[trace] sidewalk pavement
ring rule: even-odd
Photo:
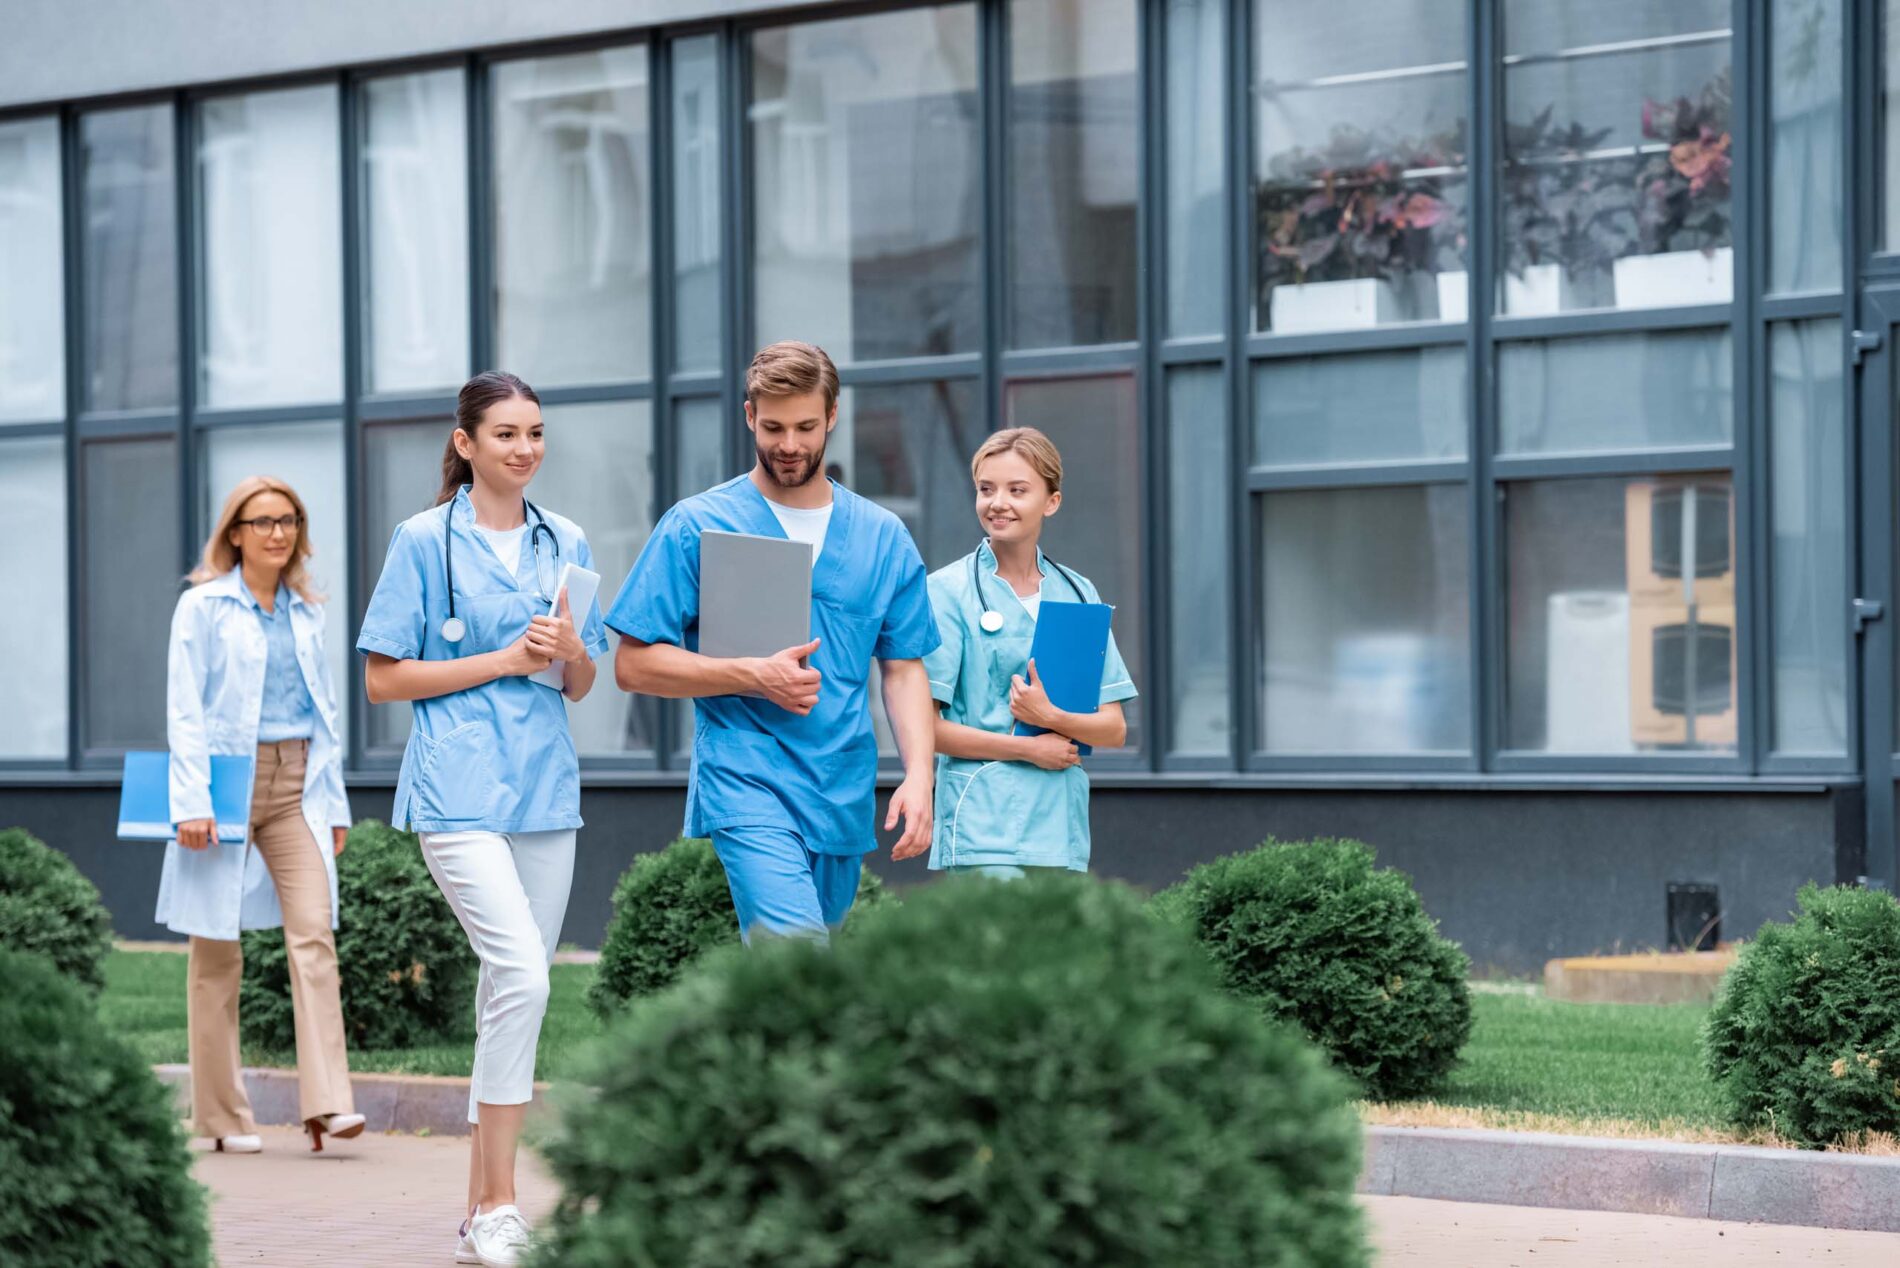
[[[452,1267],[457,1230],[465,1209],[468,1161],[468,1138],[368,1134],[347,1141],[327,1140],[321,1153],[310,1152],[307,1138],[297,1129],[263,1127],[264,1153],[255,1156],[209,1153],[204,1142],[194,1142],[196,1177],[211,1190],[215,1254],[220,1267],[321,1265],[325,1268],[394,1268],[411,1265]],[[518,1169],[519,1204],[530,1220],[538,1220],[553,1207],[559,1192],[532,1150],[522,1148]]]
[[[251,1157],[198,1153],[195,1173],[213,1192],[212,1215],[217,1257],[223,1268],[316,1265],[333,1268],[450,1267],[466,1182],[466,1139],[388,1134],[328,1143],[322,1154],[312,1154],[298,1131],[265,1127],[265,1153]],[[1467,1268],[1592,1268],[1614,1265],[1719,1264],[1726,1268],[1819,1263],[1835,1268],[1889,1268],[1900,1261],[1900,1235],[1733,1223],[1701,1219],[1481,1205],[1392,1197],[1361,1197],[1379,1264]],[[531,1150],[521,1152],[521,1205],[532,1220],[543,1217],[556,1200],[556,1188]]]

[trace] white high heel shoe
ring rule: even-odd
[[[262,1149],[262,1141],[260,1136],[253,1134],[243,1134],[215,1138],[214,1151],[237,1154],[253,1154],[260,1153]]]
[[[322,1151],[322,1137],[327,1134],[338,1139],[350,1139],[362,1133],[366,1124],[365,1116],[357,1113],[324,1115],[305,1120],[304,1125],[311,1138],[313,1152]]]

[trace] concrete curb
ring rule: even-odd
[[[1761,1147],[1592,1138],[1485,1130],[1368,1126],[1360,1193],[1535,1207],[1612,1211],[1880,1232],[1900,1232],[1900,1159]]]
[[[468,1135],[468,1102],[470,1082],[467,1078],[354,1073],[351,1078],[355,1109],[367,1118],[366,1130],[374,1132],[396,1131],[456,1136]],[[256,1123],[263,1125],[299,1125],[302,1121],[296,1070],[269,1068],[245,1068],[243,1075]],[[160,1081],[172,1087],[181,1115],[190,1114],[189,1065],[166,1064],[153,1067]],[[544,1111],[547,1084],[537,1083],[530,1113],[534,1116]]]

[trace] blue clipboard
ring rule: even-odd
[[[125,755],[117,836],[124,840],[171,841],[176,835],[170,808],[170,755],[163,751],[130,751]],[[219,841],[242,843],[247,839],[255,774],[255,758],[248,755],[212,755],[210,759],[213,812]]]
[[[1045,599],[1040,605],[1030,656],[1036,663],[1038,675],[1048,697],[1057,708],[1069,713],[1094,713],[1099,710],[1100,692],[1111,627],[1113,606],[1099,603],[1056,602]],[[1016,735],[1036,735],[1047,730],[1018,721],[1013,729]],[[1092,753],[1091,745],[1077,743],[1079,755]]]

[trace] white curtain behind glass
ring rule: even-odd
[[[317,589],[325,595],[325,650],[338,700],[340,724],[346,737],[352,701],[346,669],[351,647],[345,544],[346,532],[341,428],[337,423],[321,423],[213,429],[204,436],[205,469],[198,522],[201,533],[208,533],[232,488],[242,479],[254,475],[272,476],[289,483],[305,504],[314,556],[307,567]]]
[[[0,125],[0,421],[57,420],[65,414],[65,383],[59,138],[57,122],[50,117]]]
[[[200,154],[203,208],[204,299],[203,387],[206,405],[214,408],[334,401],[341,393],[341,295],[339,145],[336,93],[329,85],[208,100],[202,105]]]
[[[32,615],[32,619],[0,620],[0,661],[10,668],[0,676],[0,713],[8,722],[0,731],[0,758],[64,758],[68,745],[67,675],[68,671],[66,489],[63,441],[55,438],[0,441],[0,540],[9,544],[0,573],[11,613]]]
[[[454,69],[376,80],[368,86],[368,125],[364,157],[368,230],[368,365],[370,389],[378,392],[455,387],[467,377],[469,354],[468,211],[463,77]]]

